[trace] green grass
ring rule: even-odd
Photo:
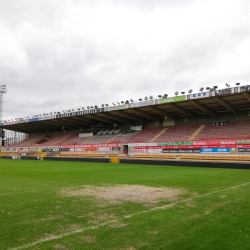
[[[196,249],[214,250],[219,249],[244,249],[248,249],[250,244],[250,198],[250,171],[246,170],[215,169],[162,166],[64,162],[0,160],[0,250],[7,250],[68,249],[73,250],[96,249],[124,249],[165,249],[169,250]],[[148,206],[144,204],[128,202],[123,204],[109,205],[100,205],[97,200],[90,196],[72,197],[67,197],[60,194],[61,190],[66,188],[79,189],[82,185],[105,186],[114,186],[118,184],[135,185],[141,185],[153,187],[170,187],[183,189],[187,192],[179,196],[177,201],[164,201]],[[172,203],[172,205],[163,209],[159,208]]]

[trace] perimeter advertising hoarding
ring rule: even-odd
[[[238,148],[238,153],[249,153],[250,152],[250,148]]]
[[[229,140],[225,141],[193,141],[193,145],[231,145],[236,144],[236,140]]]
[[[193,145],[192,141],[187,141],[189,142],[167,142],[157,143],[157,146],[167,146],[182,145]]]
[[[174,102],[182,101],[186,99],[184,95],[183,96],[179,96],[167,98],[160,99],[159,102],[160,104]]]
[[[213,92],[211,92],[207,91],[207,92],[196,93],[194,94],[186,95],[186,100],[188,100],[202,98],[213,96]]]
[[[77,145],[65,145],[60,147],[61,149],[64,148],[100,148],[104,147],[102,148],[109,147],[120,147],[123,145],[119,144],[81,144]]]
[[[202,148],[200,149],[201,153],[230,153],[230,148]]]
[[[200,149],[164,149],[163,148],[162,153],[200,153]]]

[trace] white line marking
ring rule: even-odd
[[[246,183],[227,188],[226,188],[208,193],[189,198],[171,203],[170,204],[159,207],[154,208],[147,210],[138,212],[112,220],[107,221],[103,223],[93,226],[88,227],[78,230],[71,231],[61,235],[56,236],[52,236],[46,239],[40,240],[21,246],[7,249],[8,250],[20,250],[34,246],[41,243],[50,241],[55,239],[59,239],[68,236],[90,230],[99,228],[100,227],[105,226],[109,224],[114,223],[120,220],[132,217],[138,215],[162,209],[166,209],[171,207],[177,204],[189,201],[194,199],[203,197],[208,196],[212,194],[217,193],[231,189],[237,188],[243,186],[250,184],[250,182]]]

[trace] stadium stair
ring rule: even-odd
[[[194,139],[203,129],[203,127],[204,129],[206,125],[201,125],[194,133],[188,140],[189,141],[195,140]]]
[[[97,134],[94,136],[89,138],[89,139],[82,143],[82,144],[86,144],[92,139],[97,136]]]
[[[121,133],[120,133],[116,135],[110,139],[104,142],[104,143],[108,143],[112,140],[119,136]]]
[[[165,132],[168,128],[165,128],[157,134],[154,138],[149,141],[152,142],[153,142]]]

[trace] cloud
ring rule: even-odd
[[[151,95],[166,94],[173,95],[175,90],[186,91],[191,88],[197,91],[202,86],[210,86],[217,85],[222,88],[226,82],[230,84],[240,81],[244,84],[248,84],[249,78],[249,28],[250,22],[248,1],[224,0],[198,1],[194,0],[186,1],[180,0],[176,1],[150,0],[139,1],[125,0],[89,1],[73,0],[37,1],[25,0],[15,1],[11,0],[7,1],[0,0],[0,75],[1,83],[7,85],[8,92],[4,97],[4,118],[13,118],[92,105],[110,104],[117,101],[142,98]]]

